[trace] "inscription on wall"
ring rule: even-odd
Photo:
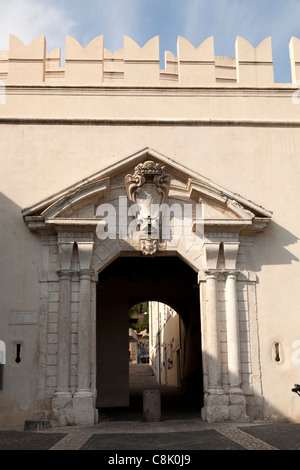
[[[38,312],[28,311],[19,311],[17,312],[9,312],[9,317],[8,321],[9,325],[34,325],[38,323]]]

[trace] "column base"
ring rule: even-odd
[[[81,426],[89,426],[97,423],[97,414],[95,408],[95,400],[93,396],[87,397],[74,397],[68,398],[54,397],[52,400],[52,405],[51,426],[54,427]]]
[[[243,395],[242,389],[240,387],[236,386],[229,386],[228,393],[230,395]]]
[[[220,389],[218,393],[208,393],[205,398],[205,405],[202,411],[202,419],[208,423],[219,422],[223,422],[229,420],[229,397],[225,394],[223,389],[222,394]]]
[[[229,417],[230,421],[236,422],[240,421],[243,422],[247,422],[249,419],[246,412],[246,400],[245,396],[241,393],[230,393],[229,391]]]
[[[246,413],[246,397],[241,393],[226,394],[224,390],[217,388],[215,389],[210,389],[205,396],[204,401],[204,406],[202,410],[202,420],[209,423],[230,421],[228,422],[248,422],[249,419]]]
[[[61,397],[55,396],[52,400],[51,427],[64,427],[72,425],[72,408],[73,402],[72,396],[68,397]]]
[[[74,396],[73,401],[74,421],[76,426],[87,426],[96,424],[95,419],[95,401],[93,396],[87,397],[88,396],[82,397]]]

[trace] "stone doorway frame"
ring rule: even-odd
[[[204,201],[215,214],[205,219],[203,247],[198,253],[190,252],[182,239],[173,244],[162,243],[156,253],[150,256],[177,255],[198,273],[201,315],[204,397],[203,420],[209,422],[245,420],[249,409],[257,416],[262,412],[263,395],[261,385],[257,323],[256,284],[257,278],[255,273],[247,269],[247,253],[252,244],[255,233],[264,231],[271,217],[271,213],[150,149],[144,149],[113,166],[23,211],[23,217],[30,230],[38,232],[41,237],[43,259],[40,274],[41,295],[40,300],[38,404],[36,414],[37,419],[48,418],[55,426],[78,425],[91,425],[98,421],[95,405],[96,385],[96,283],[100,272],[119,256],[135,256],[141,249],[135,242],[120,240],[99,240],[96,235],[97,220],[89,213],[88,217],[82,217],[89,209],[94,198],[112,202],[116,191],[120,194],[120,175],[126,175],[138,164],[151,160],[166,166],[173,184],[171,197]],[[242,343],[252,349],[245,352],[251,357],[248,362],[242,361]],[[243,381],[245,363],[251,370],[248,382]],[[247,328],[246,332],[241,330],[241,311]],[[241,342],[241,335],[246,333],[249,340]],[[221,218],[218,210],[221,206],[223,212]]]

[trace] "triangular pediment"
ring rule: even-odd
[[[252,225],[254,221],[267,222],[271,216],[271,212],[195,172],[149,148],[144,149],[93,175],[80,181],[56,194],[22,211],[23,217],[28,224],[39,223],[51,224],[74,223],[78,225],[83,224],[92,225],[96,223],[95,218],[97,207],[100,203],[110,203],[121,196],[126,196],[125,179],[127,174],[133,174],[136,166],[147,161],[152,161],[161,165],[170,178],[170,188],[168,198],[170,204],[178,201],[183,204],[191,202],[204,204],[205,210],[205,223],[215,225],[237,224]]]

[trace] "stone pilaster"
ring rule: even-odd
[[[59,243],[59,254],[61,270],[58,271],[59,279],[59,301],[58,324],[58,339],[57,362],[57,385],[55,395],[55,397],[62,398],[71,398],[70,383],[70,346],[71,340],[70,333],[70,302],[71,280],[73,273],[70,269],[74,242],[69,243]]]
[[[206,243],[204,246],[205,250],[207,271],[205,271],[206,279],[206,349],[208,368],[208,393],[214,393],[221,389],[221,376],[220,353],[218,319],[218,291],[217,286],[219,271],[217,268],[220,247],[220,243]]]
[[[229,385],[229,393],[241,393],[241,375],[240,352],[239,324],[238,313],[236,278],[238,274],[238,270],[223,272],[226,277],[226,308],[227,330],[227,347],[228,363]]]
[[[220,346],[219,333],[218,308],[218,277],[221,270],[217,269],[220,243],[205,243],[206,264],[207,268],[205,271],[206,279],[206,343],[206,347],[204,353],[206,357],[208,377],[208,387],[205,392],[204,409],[204,419],[208,422],[219,422],[227,420],[229,416],[228,404],[229,400],[222,387],[221,380]]]
[[[73,273],[70,268],[74,244],[73,240],[69,242],[61,241],[59,236],[58,243],[58,250],[61,269],[58,271],[59,279],[59,300],[58,323],[58,338],[57,361],[57,384],[55,393],[52,402],[52,421],[59,426],[64,426],[68,424],[67,410],[72,406],[72,396],[70,386],[71,338],[70,300],[71,290],[71,280]]]
[[[219,271],[217,270],[208,270],[206,273],[206,317],[207,339],[207,350],[206,352],[208,356],[208,392],[211,393],[217,392],[218,389],[221,389],[221,375],[220,352],[218,326],[218,316],[217,293],[217,282]]]
[[[77,242],[80,266],[79,275],[80,282],[79,295],[78,337],[78,354],[77,377],[77,388],[73,400],[73,404],[75,415],[76,425],[90,425],[95,423],[95,399],[91,387],[91,345],[92,315],[91,282],[94,271],[91,269],[91,265],[94,246],[94,242],[92,241]]]
[[[94,272],[95,271],[86,269],[78,272],[80,280],[79,301],[78,333],[78,356],[77,379],[77,387],[75,396],[93,396],[91,390],[91,279]]]
[[[217,286],[219,271],[217,270],[208,270],[206,273],[206,350],[208,366],[208,389],[205,395],[205,420],[209,422],[218,422],[227,420],[229,416],[228,404],[229,400],[222,387],[221,382],[220,342],[219,337],[217,294]]]
[[[235,421],[244,419],[246,415],[246,400],[241,388],[241,369],[240,346],[239,318],[237,296],[237,277],[240,272],[236,269],[236,263],[239,246],[239,243],[224,243],[225,267],[224,273],[226,280],[226,313],[227,335],[227,348],[228,366],[229,386],[228,390],[229,402],[229,414],[230,420]]]

